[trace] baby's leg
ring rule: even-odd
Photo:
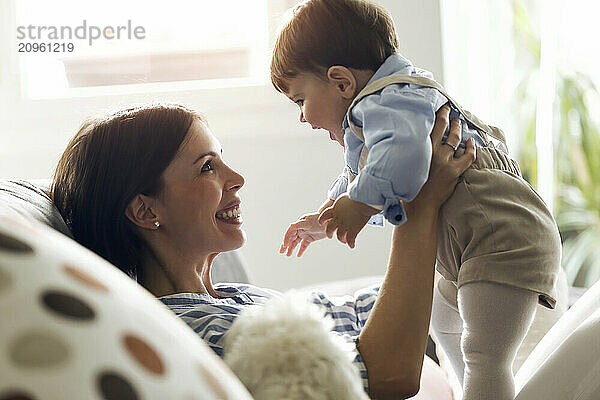
[[[461,385],[463,381],[464,366],[460,344],[463,327],[463,322],[459,313],[457,301],[457,289],[453,282],[442,278],[437,283],[434,293],[432,311],[431,324],[438,343],[442,346]]]
[[[513,360],[533,320],[538,299],[538,293],[492,282],[470,282],[458,288],[459,311],[464,323],[461,345],[465,367],[463,383],[464,400],[484,399],[495,400],[512,400],[515,396],[514,381],[512,367]]]

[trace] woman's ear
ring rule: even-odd
[[[142,194],[138,194],[131,200],[126,209],[125,212],[126,217],[133,223],[141,228],[154,230],[159,229],[155,222],[159,222],[159,219],[151,206],[155,200],[148,196]]]
[[[330,83],[334,84],[336,88],[344,99],[352,99],[356,93],[357,85],[356,78],[350,69],[343,66],[336,65],[329,68],[327,72],[327,77]]]

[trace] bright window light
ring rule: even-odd
[[[23,50],[19,55],[19,65],[24,74],[23,89],[28,97],[43,97],[64,96],[70,91],[86,88],[171,82],[221,81],[234,80],[257,81],[265,79],[268,59],[268,0],[215,0],[141,1],[105,0],[101,2],[61,1],[43,2],[31,0],[20,0],[15,3],[18,48]]]

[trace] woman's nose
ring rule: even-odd
[[[232,169],[230,167],[230,171],[231,175],[228,180],[226,186],[226,190],[230,191],[233,190],[238,190],[245,184],[245,180],[242,175],[241,175]]]
[[[300,118],[299,118],[301,123],[305,123],[306,121],[305,117],[304,116],[302,109],[300,112]]]

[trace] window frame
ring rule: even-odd
[[[192,91],[211,91],[219,89],[229,90],[230,89],[269,86],[268,71],[260,75],[219,79],[188,80],[161,82],[147,82],[135,84],[123,84],[81,87],[69,87],[61,93],[47,93],[36,95],[31,95],[28,86],[28,78],[24,63],[18,60],[16,41],[12,39],[16,30],[16,0],[5,0],[0,3],[0,9],[4,22],[0,28],[0,37],[8,39],[8,46],[4,46],[4,52],[0,49],[0,54],[3,60],[8,60],[0,78],[0,88],[5,95],[6,99],[18,99],[22,101],[40,101],[56,99],[85,98],[149,94],[165,94]],[[291,0],[267,0],[267,6],[268,37],[266,45],[268,51],[272,48],[278,26],[281,20],[281,15],[297,1]]]

